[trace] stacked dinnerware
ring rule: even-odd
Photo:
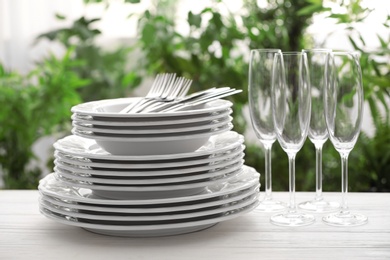
[[[124,98],[83,103],[72,108],[73,134],[57,141],[54,145],[55,151],[54,172],[41,180],[39,188],[41,195],[39,200],[41,213],[51,219],[64,224],[81,227],[96,233],[119,236],[133,236],[138,237],[172,235],[202,230],[223,221],[237,217],[254,209],[258,205],[259,189],[259,174],[252,168],[244,165],[244,137],[232,130],[231,102],[224,100],[216,100],[188,110],[162,113],[117,113],[137,98]]]
[[[231,119],[230,115],[232,103],[225,100],[218,100],[212,101],[197,109],[163,113],[117,113],[129,104],[138,100],[137,98],[122,98],[124,99],[103,100],[81,104],[72,108],[73,113],[73,134],[94,140],[103,148],[107,151],[113,154],[131,155],[170,154],[175,153],[192,152],[199,148],[213,135],[227,131],[232,128]]]

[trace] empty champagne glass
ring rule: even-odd
[[[282,51],[278,49],[258,49],[254,50],[251,50],[250,60],[248,93],[251,120],[253,128],[257,137],[263,145],[265,152],[265,197],[256,209],[269,212],[282,210],[286,207],[284,203],[277,201],[272,198],[272,185],[271,162],[271,148],[276,139],[273,122],[271,102],[271,83],[274,58],[275,54]]]
[[[314,144],[316,152],[316,193],[313,200],[303,202],[297,205],[301,209],[314,212],[328,212],[337,210],[340,206],[338,202],[324,200],[322,193],[322,148],[328,137],[328,133],[325,120],[324,106],[323,93],[328,80],[325,70],[331,50],[327,49],[313,49],[309,50],[305,49],[303,51],[307,55],[310,78],[311,94],[311,116],[308,134],[310,141]]]
[[[351,213],[348,209],[346,196],[348,191],[348,156],[357,141],[361,127],[363,111],[363,100],[364,102],[361,70],[359,62],[359,55],[355,52],[333,52],[330,56],[328,70],[330,79],[325,92],[325,117],[330,140],[335,148],[339,153],[341,157],[342,186],[341,211],[323,217],[323,221],[328,224],[338,226],[354,226],[364,224],[369,220],[364,215]]]
[[[301,226],[313,223],[315,219],[313,215],[304,213],[298,211],[295,201],[295,158],[297,153],[302,147],[307,137],[310,119],[311,104],[309,75],[306,53],[300,52],[286,52],[284,53],[276,53],[275,58],[273,71],[272,96],[273,120],[277,139],[283,150],[287,153],[289,160],[289,192],[290,196],[289,205],[287,212],[275,215],[270,218],[273,224],[284,226]]]

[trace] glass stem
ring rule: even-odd
[[[289,160],[289,193],[290,197],[289,210],[290,212],[294,212],[296,211],[295,194],[295,160],[296,154],[288,154]]]
[[[341,159],[342,177],[342,190],[341,207],[341,211],[344,212],[348,211],[347,199],[348,187],[348,153],[341,153]]]
[[[265,200],[271,200],[272,198],[272,178],[271,159],[272,155],[271,154],[272,143],[270,144],[266,144],[264,145],[265,151]]]
[[[316,201],[320,201],[323,199],[322,196],[322,149],[323,145],[321,144],[317,144],[315,145],[316,153],[316,195],[315,199]]]

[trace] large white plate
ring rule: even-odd
[[[60,223],[68,225],[81,227],[92,232],[101,234],[117,236],[142,237],[151,237],[160,236],[175,235],[198,231],[208,228],[220,222],[232,219],[249,212],[256,208],[258,205],[259,201],[257,200],[248,206],[236,210],[228,211],[222,214],[217,214],[210,216],[194,218],[180,222],[174,221],[174,223],[149,225],[109,225],[90,223],[86,223],[77,218],[70,217],[66,215],[55,213],[43,208],[40,209],[41,213],[47,217]]]
[[[103,120],[99,120],[95,117],[75,113],[71,116],[71,120],[98,126],[114,126],[137,127],[145,127],[174,126],[178,126],[188,124],[199,124],[205,121],[216,120],[229,115],[233,112],[231,108],[200,115],[191,115],[171,117],[164,117],[152,118],[153,120],[150,118],[133,118],[130,120],[127,118],[110,118],[109,117],[110,121]]]
[[[117,99],[109,99],[89,102],[80,104],[75,106],[71,108],[71,112],[79,114],[110,118],[110,117],[121,118],[147,118],[172,117],[190,115],[195,115],[206,114],[230,108],[233,104],[229,101],[220,99],[206,103],[205,105],[198,109],[178,111],[173,112],[151,113],[136,113],[120,114],[119,112],[124,108],[131,103],[139,100],[141,98],[119,98]]]
[[[76,172],[69,171],[58,166],[54,166],[54,171],[67,178],[83,182],[91,182],[97,184],[129,185],[166,184],[171,184],[199,180],[209,180],[228,173],[231,171],[236,170],[242,167],[244,160],[238,160],[226,167],[216,168],[215,170],[205,173],[185,175],[178,175],[158,177],[157,178],[153,177],[147,176],[132,178],[118,178],[110,176],[104,176],[86,175],[80,174]]]
[[[87,203],[77,202],[47,195],[40,193],[43,199],[60,206],[69,207],[74,209],[98,212],[121,213],[145,214],[152,213],[164,213],[187,212],[197,210],[207,209],[242,199],[252,194],[259,192],[260,184],[256,182],[253,186],[220,196],[210,198],[196,201],[163,204],[141,205],[104,205]],[[97,197],[95,194],[91,194],[90,198],[98,199],[102,199],[101,197]]]
[[[73,121],[72,124],[75,130],[86,131],[90,131],[94,133],[100,133],[125,135],[142,134],[142,135],[149,134],[164,134],[169,133],[169,134],[185,132],[205,130],[209,130],[213,129],[217,127],[221,127],[232,121],[232,117],[228,116],[217,120],[206,121],[200,124],[190,126],[172,125],[174,126],[166,127],[160,126],[131,128],[125,127],[112,127],[114,126],[106,127],[98,127],[95,125],[81,123],[77,121]],[[181,126],[177,128],[176,126]]]
[[[196,174],[205,174],[210,173],[218,169],[230,166],[233,162],[229,160],[226,160],[216,163],[204,165],[188,167],[166,168],[160,169],[161,168],[151,169],[107,169],[94,167],[84,166],[80,166],[57,159],[55,159],[54,162],[55,166],[59,167],[66,170],[76,173],[87,175],[103,176],[122,177],[143,177],[148,176],[157,178],[161,177],[170,176],[170,177],[183,175]],[[234,160],[233,164],[236,163]]]
[[[57,179],[70,186],[91,189],[97,195],[103,197],[121,200],[130,199],[145,199],[168,198],[183,197],[202,193],[206,186],[213,184],[223,183],[236,176],[243,170],[239,169],[238,170],[232,171],[224,175],[216,177],[210,180],[203,180],[179,183],[169,184],[143,185],[116,185],[98,184],[87,182],[82,182],[67,178],[56,173],[53,173]]]
[[[164,204],[185,202],[186,203],[193,201],[209,199],[233,193],[247,188],[259,183],[260,174],[253,168],[245,165],[242,168],[242,172],[225,182],[217,184],[214,183],[209,185],[200,193],[196,195],[171,198],[143,199],[130,199],[124,200],[104,199],[93,196],[93,192],[91,189],[79,188],[64,183],[56,179],[52,173],[40,180],[38,188],[43,194],[65,200],[68,200],[76,202],[103,205],[147,205]]]
[[[245,147],[246,146],[242,145],[236,148],[221,155],[204,159],[203,158],[194,160],[159,161],[116,161],[106,160],[90,159],[63,154],[55,150],[54,155],[56,159],[73,165],[93,167],[111,169],[161,169],[168,168],[189,167],[198,165],[208,165],[221,163],[226,160],[230,160],[237,157],[244,157],[244,151]]]
[[[81,218],[87,220],[95,220],[104,224],[108,222],[114,222],[115,224],[128,225],[134,225],[154,223],[163,222],[169,220],[173,221],[182,220],[211,215],[224,213],[228,211],[238,210],[252,204],[259,199],[259,193],[256,192],[243,198],[217,207],[189,212],[164,213],[152,214],[148,213],[136,214],[132,213],[128,214],[107,212],[106,213],[90,211],[80,210],[69,207],[64,207],[40,198],[39,201],[40,207],[46,208],[52,212],[61,214],[76,218]]]
[[[168,160],[186,158],[204,158],[208,156],[213,156],[217,154],[222,153],[236,147],[244,142],[244,137],[241,135],[233,131],[229,131],[210,137],[206,144],[205,144],[194,152],[174,154],[164,155],[127,156],[125,155],[113,155],[107,152],[97,145],[95,141],[93,140],[73,135],[68,136],[54,143],[54,148],[62,153],[82,157],[94,159],[118,160],[135,161],[145,161]]]

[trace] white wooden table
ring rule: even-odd
[[[128,238],[104,236],[88,232],[80,228],[63,225],[46,218],[38,213],[38,191],[14,191],[2,190],[0,194],[0,259],[85,259],[203,259],[332,259],[390,259],[390,193],[348,193],[348,200],[351,209],[367,215],[370,222],[364,226],[343,228],[329,226],[321,222],[321,215],[317,215],[317,221],[311,226],[290,228],[274,226],[269,221],[270,214],[254,211],[236,219],[221,223],[209,229],[189,234],[168,237],[150,238]],[[313,198],[313,193],[299,193],[296,196],[297,202]],[[275,198],[287,201],[289,193],[274,193]],[[339,200],[340,193],[325,193],[325,198]]]

